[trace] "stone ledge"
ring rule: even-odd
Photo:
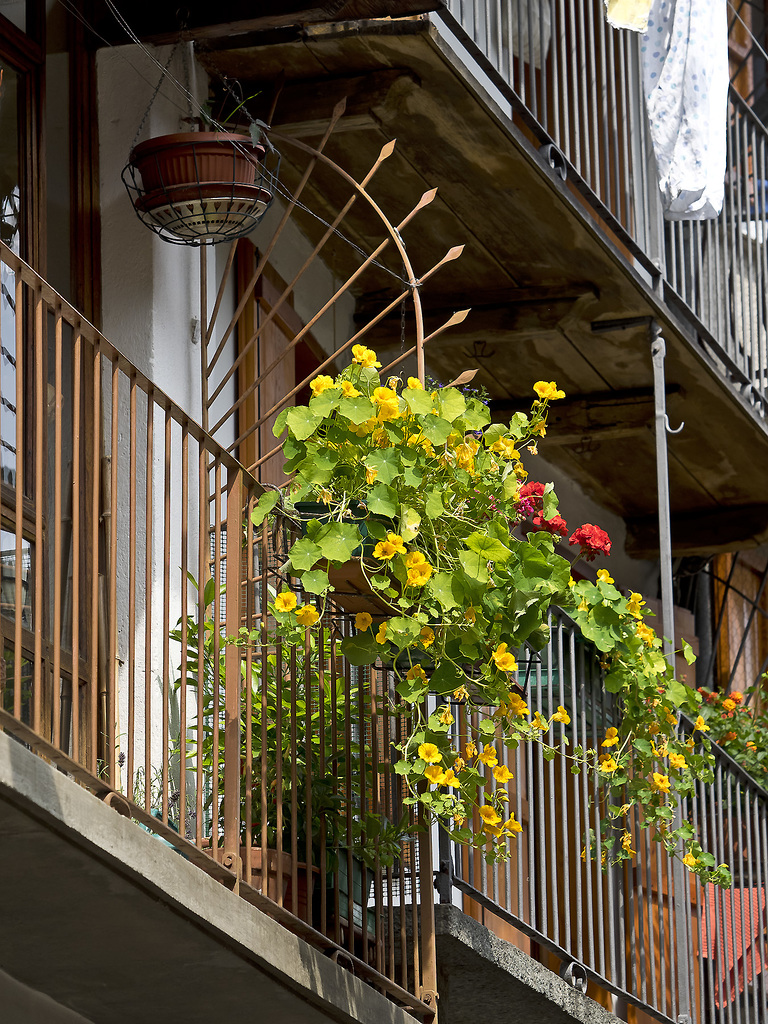
[[[476,1017],[481,1008],[483,1020],[534,1021],[539,1024],[623,1024],[618,1018],[512,944],[501,939],[477,921],[465,915],[454,905],[440,905],[435,907],[439,997],[438,1009],[440,1024],[463,1024]]]

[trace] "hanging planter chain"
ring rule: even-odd
[[[178,47],[178,42],[171,53],[139,125],[128,160],[120,175],[139,220],[166,242],[196,246],[234,240],[250,233],[265,215],[274,198],[281,157],[270,143],[257,144],[252,137],[221,131],[180,133],[162,136],[136,144]],[[260,133],[266,126],[254,120],[245,112]],[[269,148],[269,168],[264,162]]]

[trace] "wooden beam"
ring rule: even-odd
[[[768,502],[679,512],[673,512],[671,521],[673,554],[677,557],[692,555],[707,555],[756,547],[768,541]],[[627,553],[633,557],[642,558],[654,558],[658,556],[658,523],[655,516],[627,518]]]
[[[329,113],[340,100],[346,99],[345,111],[335,126],[334,133],[381,128],[374,114],[374,109],[410,92],[421,84],[415,74],[400,70],[384,70],[361,75],[287,82],[282,89],[272,122],[276,130],[295,137],[304,137],[322,134],[328,123]],[[264,82],[248,79],[241,81],[244,95],[254,95],[261,87],[262,92],[249,106],[258,116],[266,118],[271,97],[270,90],[264,88]],[[201,63],[206,66],[205,53],[200,54]]]
[[[457,310],[469,307],[470,313],[459,330],[452,332],[452,337],[467,341],[492,339],[496,343],[513,340],[511,336],[518,332],[552,331],[584,295],[596,295],[596,290],[592,285],[515,289],[509,289],[490,295],[472,296],[453,293],[449,296],[424,296],[424,322],[427,335]],[[401,313],[399,307],[383,318],[369,334],[367,344],[383,350],[396,341],[393,331],[399,336]],[[383,296],[368,296],[358,302],[354,316],[355,323],[360,324],[368,323],[389,300]],[[413,326],[413,311],[411,304],[406,303],[406,331]]]
[[[151,0],[134,0],[127,8],[126,20],[142,41],[158,45],[175,42],[183,29],[185,38],[196,41],[213,39],[231,40],[230,45],[235,46],[237,36],[247,33],[329,21],[345,21],[364,20],[386,17],[407,17],[437,9],[440,5],[439,0],[328,0],[313,3],[306,0],[263,0],[257,5],[251,0],[229,0],[227,4],[212,5],[206,0],[190,0],[185,6],[185,21],[181,25],[176,4],[159,4]],[[105,7],[96,18],[96,29],[108,45],[127,42],[125,31]]]

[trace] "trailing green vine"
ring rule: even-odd
[[[642,825],[705,881],[728,882],[728,871],[697,845],[691,824],[676,818],[676,809],[698,780],[711,782],[713,761],[700,712],[701,695],[673,675],[640,594],[623,595],[605,569],[598,570],[596,582],[572,578],[573,563],[610,554],[611,540],[598,526],[585,523],[570,534],[573,562],[556,551],[557,539],[569,537],[553,486],[528,480],[523,458],[546,433],[548,405],[564,396],[554,382],[538,381],[530,414],[516,413],[508,424],[491,423],[486,405],[452,386],[425,391],[417,378],[380,380],[376,353],[357,344],[352,364],[336,377],[316,376],[309,405],[283,410],[274,427],[276,437],[284,433],[285,471],[293,480],[282,500],[276,490],[264,493],[255,511],[254,524],[277,511],[300,526],[302,534],[291,546],[286,571],[298,580],[307,599],[300,607],[292,590],[278,594],[271,607],[281,635],[293,643],[316,623],[333,591],[329,572],[355,558],[381,612],[357,614],[354,633],[342,641],[341,652],[353,665],[392,664],[400,706],[413,724],[394,769],[408,786],[410,802],[423,804],[459,842],[484,849],[488,860],[504,859],[522,826],[507,809],[509,774],[497,747],[536,743],[547,760],[565,753],[574,774],[586,770],[598,777],[605,807],[603,845],[609,863],[634,857],[628,823],[637,807]],[[599,652],[606,690],[617,695],[622,715],[595,750],[568,744],[569,712],[561,706],[549,719],[531,711],[516,684],[521,649],[541,650],[549,642],[551,609],[562,608]],[[450,705],[461,702],[480,717],[478,735],[458,742]],[[685,738],[677,727],[681,711],[698,722],[692,739]],[[437,698],[437,710],[426,712],[428,694]]]

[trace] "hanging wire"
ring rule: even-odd
[[[159,92],[170,65],[178,49],[179,43],[177,42],[174,46],[163,69],[161,71],[160,77],[142,117],[130,147],[131,152],[134,150],[145,124],[155,100]]]
[[[215,131],[227,132],[226,128],[215,119],[207,115],[202,106],[193,95],[169,70],[170,59],[165,67],[160,62],[141,40],[117,8],[113,0],[105,0],[106,5],[120,26],[130,39],[161,72],[161,80],[166,80],[183,98],[186,104],[201,116],[209,120]],[[326,228],[331,228],[331,224],[314,211],[295,198],[279,178],[275,178],[275,191],[302,211],[315,219]],[[115,45],[100,34],[74,6],[71,0],[57,0],[62,6],[108,47],[115,49]],[[333,228],[334,234],[358,254],[366,259],[371,255],[337,228]],[[373,259],[372,264],[406,286],[410,284],[407,278],[387,266],[379,260]],[[144,81],[149,81],[125,56],[121,54],[128,64]],[[234,148],[247,156],[247,150],[235,143]],[[226,76],[222,76],[222,82],[229,92]],[[161,86],[157,85],[150,106]],[[246,110],[246,116],[250,116]]]

